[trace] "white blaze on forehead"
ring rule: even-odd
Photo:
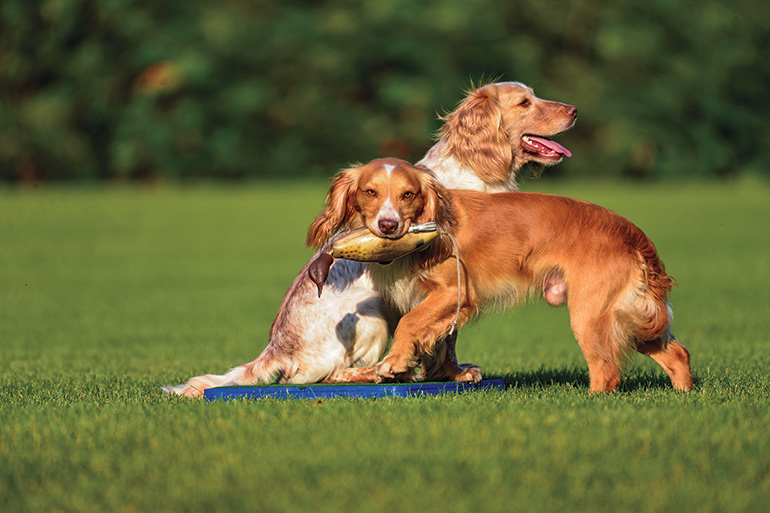
[[[392,171],[396,168],[391,164],[383,164],[387,174],[388,183],[387,200],[382,205],[377,215],[377,220],[386,219],[396,221],[400,221],[400,217],[391,200],[391,191],[390,180]]]

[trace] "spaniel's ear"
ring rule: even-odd
[[[336,177],[332,179],[333,184],[326,197],[325,206],[308,229],[306,245],[318,249],[322,247],[328,238],[350,221],[355,212],[354,198],[357,189],[360,172],[358,168],[351,168],[342,172]]]
[[[424,168],[418,168],[424,171],[420,173],[421,191],[424,202],[423,210],[418,220],[419,224],[430,222],[435,222],[441,227],[446,226],[453,223],[450,201],[446,189],[438,183],[433,174],[428,170]]]
[[[469,167],[486,182],[497,182],[507,180],[513,160],[512,149],[505,131],[504,122],[498,98],[497,86],[490,84],[469,93],[456,110],[441,118],[445,123],[441,131],[441,138],[446,141],[449,150],[460,162]]]

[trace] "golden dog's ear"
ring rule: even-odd
[[[442,139],[446,141],[452,154],[481,177],[486,182],[493,182],[508,179],[509,171],[513,162],[513,153],[505,131],[504,122],[498,98],[497,86],[490,84],[469,93],[456,110],[441,118],[445,123],[440,134]]]
[[[332,179],[333,183],[325,199],[325,206],[308,229],[306,245],[318,249],[322,247],[328,238],[350,221],[355,212],[354,199],[360,173],[359,168],[351,168],[342,172],[336,177]]]
[[[421,193],[423,197],[424,205],[418,220],[418,224],[430,222],[435,222],[440,226],[446,226],[453,223],[449,198],[446,189],[438,183],[432,173],[424,168],[418,167],[424,171],[420,173]]]

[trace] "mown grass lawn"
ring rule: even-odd
[[[629,217],[650,235],[680,286],[674,290],[675,332],[691,351],[697,386],[690,394],[673,393],[665,375],[650,362],[637,358],[627,370],[620,391],[607,397],[588,394],[586,366],[569,330],[567,312],[535,303],[507,313],[488,317],[462,331],[457,349],[462,360],[481,364],[487,376],[506,378],[507,391],[409,399],[227,402],[208,403],[161,397],[159,387],[251,360],[262,349],[282,294],[311,253],[302,246],[306,227],[321,207],[327,183],[311,182],[150,189],[83,187],[0,191],[0,512],[111,511],[141,512],[184,511],[533,511],[706,512],[767,511],[770,485],[770,188],[760,184],[573,184],[545,181],[529,183],[526,189],[560,193],[596,202]]]

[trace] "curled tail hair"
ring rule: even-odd
[[[637,232],[632,234],[637,259],[641,273],[641,283],[644,299],[639,312],[645,314],[637,326],[643,339],[652,339],[661,336],[669,327],[671,323],[667,299],[672,287],[676,283],[674,279],[666,273],[665,266],[659,257],[653,242],[639,229],[635,227]]]

